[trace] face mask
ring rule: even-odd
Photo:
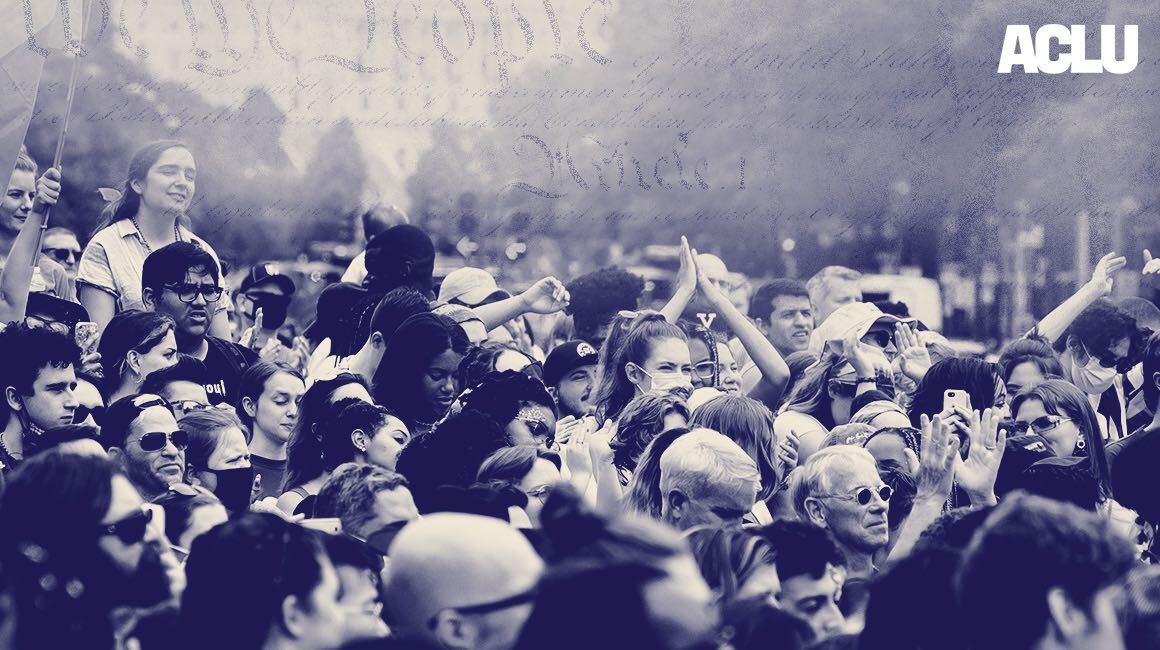
[[[642,368],[636,366],[644,375],[650,378],[651,388],[645,392],[642,388],[642,393],[653,395],[662,395],[670,393],[678,393],[687,398],[693,391],[691,379],[681,372],[649,373]]]
[[[263,311],[263,329],[274,329],[282,326],[286,322],[288,308],[290,301],[290,297],[274,294],[263,295],[250,297],[253,303],[252,312],[246,315],[253,321],[259,308]]]
[[[254,469],[252,466],[219,470],[212,470],[217,479],[216,487],[214,493],[231,515],[243,513],[248,509],[251,502],[252,491],[254,479]]]
[[[1089,355],[1089,360],[1085,366],[1079,368],[1073,358],[1072,365],[1072,383],[1083,392],[1089,395],[1100,395],[1111,387],[1117,373],[1115,368],[1105,368],[1100,364],[1098,359]]]

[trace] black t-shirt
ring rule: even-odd
[[[275,460],[256,455],[251,455],[250,460],[254,469],[255,481],[260,491],[255,500],[259,500],[269,497],[278,498],[282,493],[281,487],[286,469],[287,460]]]
[[[1160,522],[1160,472],[1156,471],[1160,464],[1160,428],[1145,427],[1118,441],[1108,444],[1105,449],[1109,467],[1113,496],[1123,505],[1134,510],[1151,523]]]
[[[259,360],[258,355],[251,350],[235,343],[214,337],[207,337],[208,347],[206,356],[203,361],[207,371],[205,388],[211,405],[217,405],[223,403],[234,403],[237,389],[241,376],[249,366]]]

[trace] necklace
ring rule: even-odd
[[[141,240],[149,254],[153,253],[153,249],[139,225],[135,216],[131,216],[130,220],[137,230]],[[174,221],[174,243],[181,241],[180,232],[176,218]]]

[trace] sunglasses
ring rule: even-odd
[[[144,538],[148,525],[152,519],[152,511],[143,508],[125,518],[112,524],[100,526],[101,535],[109,535],[116,536],[124,545],[133,545],[141,542]]]
[[[862,342],[884,349],[888,347],[893,342],[894,337],[892,332],[885,330],[872,330],[861,337]]]
[[[79,405],[74,412],[74,424],[82,424],[91,416],[95,422],[99,424],[103,419],[106,408],[104,405],[90,406]]]
[[[536,592],[534,588],[526,592],[507,598],[487,603],[468,606],[446,608],[440,612],[449,610],[457,612],[461,615],[482,615],[496,612],[532,602],[536,596]],[[439,613],[437,613],[428,620],[428,627],[433,630],[437,628],[438,624]]]
[[[173,291],[181,302],[189,304],[195,302],[199,294],[205,298],[206,302],[210,303],[218,301],[222,296],[224,291],[220,286],[207,284],[181,283],[162,285],[167,289]]]
[[[832,494],[820,495],[816,495],[820,498],[856,499],[859,505],[867,506],[872,500],[876,493],[883,502],[888,502],[894,493],[894,489],[887,485],[883,485],[877,488],[863,487],[856,490],[853,494],[837,495]]]
[[[71,326],[67,323],[35,316],[26,316],[24,319],[25,326],[31,329],[40,328],[48,329],[58,333],[67,335],[71,334],[72,330]]]
[[[1063,418],[1059,416],[1045,415],[1030,422],[1015,422],[1013,425],[1015,432],[1021,435],[1027,433],[1029,428],[1037,434],[1041,435],[1056,428],[1061,422],[1071,421],[1071,418]]]
[[[79,260],[81,254],[80,250],[68,248],[43,248],[41,252],[61,263],[73,263]]]
[[[829,383],[830,388],[837,394],[844,397],[854,397],[857,391],[857,382],[837,378],[832,378]],[[885,394],[893,400],[895,393],[895,387],[892,379],[884,375],[878,375],[875,380],[876,390]]]
[[[142,450],[146,452],[154,452],[162,450],[166,445],[167,442],[171,442],[178,450],[183,451],[188,447],[189,441],[189,436],[187,432],[180,430],[170,432],[150,432],[145,434],[140,438],[139,443]]]
[[[176,413],[181,415],[210,408],[208,404],[203,403],[196,400],[183,400],[171,403]]]

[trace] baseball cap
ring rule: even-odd
[[[544,364],[544,383],[548,386],[556,386],[564,376],[578,368],[590,365],[596,365],[598,361],[598,352],[591,344],[581,340],[573,340],[558,345],[549,353]]]
[[[482,269],[471,267],[464,267],[451,272],[444,279],[440,287],[438,302],[450,302],[454,300],[473,307],[479,305],[491,297],[496,296],[503,298],[509,298],[511,294],[500,288],[491,274]]]
[[[809,351],[819,355],[824,351],[826,344],[832,341],[841,342],[852,334],[859,338],[865,335],[876,323],[885,323],[892,326],[898,322],[912,323],[917,321],[913,318],[905,319],[884,313],[874,303],[856,302],[844,305],[837,309],[818,326],[811,335]]]
[[[269,261],[253,266],[240,283],[239,292],[244,293],[257,285],[268,282],[272,282],[279,286],[287,296],[291,296],[296,292],[296,287],[292,279],[281,271],[280,265]]]

